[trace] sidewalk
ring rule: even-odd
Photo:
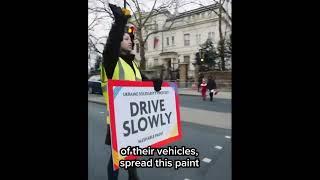
[[[199,92],[196,90],[189,88],[179,88],[178,91],[179,95],[188,96],[201,96],[201,92]],[[102,95],[90,94],[88,94],[88,102],[92,102],[101,104],[105,104],[105,103],[104,99]],[[214,98],[229,99],[231,99],[231,92],[226,92],[222,91],[215,95],[214,94]],[[207,95],[208,96],[209,96],[208,92]]]
[[[197,89],[185,88],[179,88],[178,91],[179,95],[183,95],[196,96],[201,96],[201,92],[198,92]],[[233,92],[221,91],[216,95],[214,95],[214,98],[220,98],[227,99],[231,99],[231,93]],[[209,97],[209,93],[207,91],[207,97]]]

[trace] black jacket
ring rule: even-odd
[[[117,21],[113,24],[108,37],[107,42],[104,48],[103,55],[103,65],[106,71],[106,74],[108,79],[112,79],[113,73],[119,59],[119,56],[126,62],[130,65],[134,72],[136,71],[133,67],[133,63],[132,61],[134,60],[135,56],[134,54],[126,55],[120,55],[120,45],[123,38],[125,26],[127,24],[127,20],[122,20],[124,21]],[[142,76],[142,80],[149,80],[147,77],[140,72],[141,76]]]
[[[119,59],[119,56],[127,63],[129,64],[135,73],[136,73],[134,68],[133,65],[133,61],[135,57],[135,55],[134,54],[126,55],[122,55],[120,56],[120,49],[121,42],[123,38],[125,26],[127,22],[125,21],[118,21],[113,24],[108,37],[107,42],[104,48],[103,55],[103,59],[102,63],[106,71],[106,74],[108,79],[112,79],[113,74],[116,66]],[[110,128],[108,124],[106,137],[105,141],[105,144],[110,145],[111,141]],[[143,81],[144,80],[149,80],[147,77],[140,72]]]
[[[210,90],[218,88],[216,87],[216,83],[212,78],[211,80],[209,79],[207,84],[207,88]]]

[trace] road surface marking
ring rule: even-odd
[[[205,157],[202,161],[208,163],[209,163],[213,160],[210,159]]]
[[[223,148],[220,146],[215,146],[215,148],[220,150],[221,149]]]
[[[100,112],[100,114],[104,114],[104,112]]]
[[[187,178],[186,178],[183,180],[192,180]]]
[[[225,138],[230,139],[231,139],[231,136],[225,136]]]

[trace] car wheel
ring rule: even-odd
[[[93,94],[93,90],[92,87],[89,87],[88,92],[89,94]]]

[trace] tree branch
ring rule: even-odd
[[[145,20],[142,24],[143,27],[152,15],[154,11],[153,11],[156,4],[157,0],[155,0],[152,8],[148,16],[147,16]]]
[[[207,10],[213,11],[218,17],[219,15],[219,13],[214,9],[216,9],[215,6],[212,8],[210,8],[206,6],[201,3],[193,2],[189,2],[185,4],[194,4],[202,6],[200,7],[205,7],[206,11]],[[225,9],[223,6],[222,7],[222,8],[224,12],[228,17],[232,22],[232,18],[229,14]],[[216,3],[213,5],[217,5],[220,3],[215,0],[212,1]],[[220,4],[223,5],[225,1],[226,0],[224,0],[222,4]]]
[[[226,10],[223,6],[225,2],[225,0],[222,1],[222,3],[221,0],[220,1],[220,2],[218,2],[215,0],[214,1],[214,2],[219,3],[221,4],[222,8],[222,9],[224,12],[232,22],[232,17],[231,16]]]
[[[150,36],[150,35],[155,34],[162,32],[169,31],[174,23],[175,20],[173,20],[169,27],[165,29],[154,31],[148,34],[147,35],[144,41],[143,40],[144,44],[145,44]]]
[[[92,29],[95,25],[92,27],[91,26],[95,23],[97,19],[97,15],[95,13],[95,18],[93,20],[88,26],[88,30]]]
[[[112,18],[113,18],[113,14],[107,5],[108,3],[101,0],[96,0],[99,2],[104,6],[102,7],[96,7],[92,8],[88,7],[88,9],[94,12],[106,13]]]
[[[232,20],[232,18],[229,14],[225,9],[223,6],[222,8],[224,12],[230,20],[231,22]]]
[[[99,44],[103,46],[105,46],[105,44],[100,42],[99,41],[104,38],[107,38],[107,36],[102,36],[98,38],[90,34],[89,33],[89,37],[88,38],[90,42],[88,43],[90,44],[93,49],[94,47],[95,52],[97,52],[101,54],[103,53],[101,52],[97,49],[97,45],[99,45]],[[94,39],[96,43],[94,43],[92,39]]]
[[[139,22],[137,17],[135,12],[134,14],[133,12],[134,12],[132,8],[128,2],[127,1],[127,5],[128,5],[132,12],[134,17],[135,21],[137,24],[134,25],[137,27],[137,25],[141,26],[140,22]]]
[[[132,0],[132,1],[137,9],[137,12],[139,16],[139,18],[135,19],[139,22],[137,22],[140,26],[142,23],[142,17],[141,10],[139,4],[137,0]]]
[[[96,52],[100,54],[102,54],[102,52],[101,52],[97,49],[96,44],[92,41],[93,40],[89,38],[90,43],[89,43],[94,50]]]

